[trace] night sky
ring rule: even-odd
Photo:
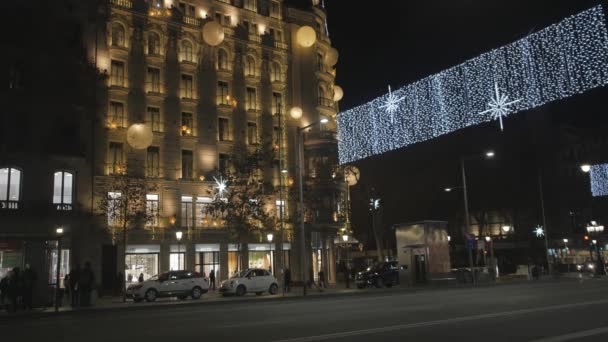
[[[529,225],[538,221],[538,196],[536,184],[536,164],[550,177],[554,155],[545,151],[559,148],[560,142],[552,137],[563,125],[606,129],[605,107],[606,89],[598,89],[587,94],[515,115],[506,120],[506,133],[500,133],[496,126],[490,123],[462,130],[437,139],[357,162],[362,174],[361,182],[352,189],[353,228],[357,237],[372,249],[374,240],[369,238],[370,216],[366,206],[372,189],[383,199],[384,209],[382,221],[389,245],[391,239],[390,226],[396,223],[428,219],[450,220],[462,206],[461,195],[457,193],[447,194],[442,191],[443,187],[460,185],[458,156],[480,153],[489,148],[497,149],[498,158],[490,162],[473,162],[469,165],[470,203],[472,210],[486,206],[501,208],[525,208]],[[407,1],[381,0],[370,2],[326,0],[330,38],[340,53],[336,83],[344,89],[345,95],[340,104],[340,110],[346,110],[386,93],[388,83],[395,89],[509,43],[595,5],[608,3],[597,0],[433,0]],[[562,214],[559,199],[569,197],[587,201],[589,197],[586,176],[577,175],[570,179],[574,193],[565,185],[547,180],[549,202],[547,210],[557,217]],[[556,223],[554,229],[567,234],[576,229]]]

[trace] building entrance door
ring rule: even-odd
[[[425,255],[420,255],[418,254],[414,256],[414,267],[415,277],[416,283],[422,283],[426,282],[426,259]]]

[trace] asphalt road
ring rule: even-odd
[[[473,289],[451,289],[415,291],[384,290],[364,295],[359,295],[264,301],[233,302],[180,306],[151,306],[133,310],[100,311],[66,314],[54,317],[16,318],[0,321],[0,336],[7,341],[138,341],[281,341],[287,342],[306,341],[446,341],[538,341],[547,342],[570,341],[608,341],[608,280],[603,280],[571,281],[517,284]]]

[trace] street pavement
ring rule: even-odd
[[[91,310],[57,315],[10,317],[0,317],[0,336],[7,341],[190,341],[199,340],[232,341],[238,340],[295,342],[300,341],[443,341],[524,341],[547,342],[570,341],[608,341],[608,279],[567,280],[558,281],[545,281],[473,288],[429,289],[386,289],[326,296],[292,297],[265,301],[266,296],[220,302],[200,300],[197,305],[142,305],[136,310]]]

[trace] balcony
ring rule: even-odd
[[[228,27],[223,27],[224,33],[227,36],[234,36],[234,28]]]
[[[53,205],[54,209],[59,212],[69,212],[73,210],[73,205],[71,204],[60,203],[56,203],[54,204]]]
[[[17,210],[20,208],[20,204],[19,201],[13,201],[10,200],[6,201],[0,201],[0,210]]]
[[[318,141],[335,143],[337,140],[337,133],[332,131],[311,131],[313,132],[309,132],[305,133],[305,137],[304,138],[306,143]]]
[[[121,8],[131,9],[132,7],[132,1],[130,0],[110,0],[110,4],[117,7],[123,7]]]
[[[157,96],[161,96],[162,94],[162,88],[159,82],[146,82],[146,92],[148,95]]]
[[[280,41],[274,41],[274,47],[278,49],[287,50],[288,48],[288,47],[287,43]]]
[[[318,101],[318,105],[322,107],[328,108],[335,111],[335,102],[331,99],[325,98],[323,97],[319,97]]]
[[[201,20],[198,18],[184,15],[182,20],[184,24],[192,26],[199,27],[201,26]]]
[[[259,35],[255,34],[249,34],[249,41],[254,42],[259,44],[260,42],[261,44],[261,37]]]

